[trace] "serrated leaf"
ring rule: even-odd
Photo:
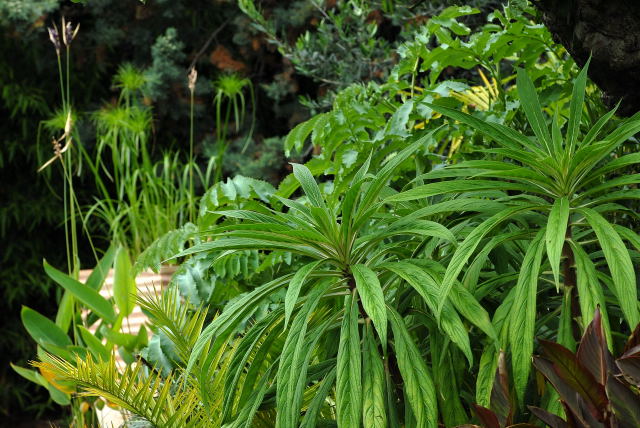
[[[323,113],[312,117],[312,118],[295,126],[287,135],[284,142],[285,155],[289,158],[292,148],[299,152],[303,149],[304,143],[313,130],[317,123],[319,123],[326,119],[327,113]]]

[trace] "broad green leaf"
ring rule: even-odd
[[[363,426],[370,428],[387,428],[385,404],[385,384],[383,363],[377,348],[377,344],[373,335],[369,324],[367,322],[365,330],[365,335],[363,345]]]
[[[356,294],[345,297],[344,315],[340,335],[340,339],[337,360],[336,399],[337,421],[338,426],[346,428],[359,428],[362,415],[362,387],[360,338],[358,324],[358,308]]]
[[[23,305],[21,312],[21,317],[24,327],[33,339],[40,345],[44,347],[48,345],[52,345],[63,348],[72,345],[71,339],[52,321],[39,313]]]
[[[316,267],[323,261],[317,261],[308,264],[299,269],[294,275],[289,284],[285,298],[284,304],[285,310],[285,323],[283,329],[287,327],[291,315],[293,311],[301,289],[308,275],[316,269]]]
[[[513,379],[518,400],[522,401],[529,376],[532,356],[535,331],[536,301],[540,268],[544,249],[544,237],[545,231],[543,227],[529,245],[521,266],[512,306],[509,327],[509,338],[512,354]]]
[[[545,147],[548,154],[553,155],[550,135],[534,84],[524,69],[518,67],[517,72],[517,88],[521,104],[530,125],[540,143]]]
[[[560,265],[560,261],[567,231],[567,227],[569,216],[569,202],[567,198],[563,197],[555,201],[549,215],[545,240],[547,252],[556,284],[556,288],[559,289]]]
[[[18,366],[10,362],[10,365],[14,371],[26,379],[32,382],[40,385],[46,387],[48,383],[47,383],[45,379],[35,371]]]
[[[629,326],[636,326],[640,321],[640,317],[638,311],[638,300],[635,274],[632,262],[629,253],[622,240],[612,225],[608,222],[598,213],[592,209],[586,208],[580,208],[579,212],[583,214],[593,229],[597,237],[606,259],[613,281],[613,290],[617,298],[626,320]]]
[[[398,365],[404,384],[405,396],[412,410],[416,420],[415,428],[436,428],[438,424],[438,411],[435,387],[430,373],[419,350],[416,346],[399,314],[392,309],[388,307],[388,317],[393,331],[395,350]]]
[[[134,309],[137,290],[135,279],[133,275],[132,265],[129,256],[128,252],[124,247],[120,247],[115,257],[114,270],[113,294],[115,302],[119,309],[119,314],[122,318],[128,316]]]
[[[44,268],[47,275],[63,288],[69,292],[82,303],[106,321],[110,323],[115,322],[116,317],[112,305],[95,290],[63,273],[54,268],[44,261]]]
[[[432,139],[434,134],[439,128],[430,132],[409,145],[389,160],[376,175],[374,179],[368,187],[363,197],[357,213],[354,217],[358,219],[361,217],[362,213],[369,209],[374,203],[380,192],[398,166],[407,159],[419,149]]]
[[[365,311],[370,318],[371,318],[381,340],[383,347],[386,346],[387,338],[387,321],[384,295],[376,273],[366,266],[361,264],[354,264],[351,268],[357,289]]]

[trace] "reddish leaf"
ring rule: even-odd
[[[553,363],[553,369],[571,389],[586,401],[589,410],[595,419],[603,421],[608,402],[604,386],[598,383],[595,378],[571,351],[560,345],[552,342],[541,340],[540,342],[545,352],[545,356]]]
[[[596,427],[601,426],[593,417],[589,411],[584,412],[585,407],[587,407],[586,402],[570,385],[564,378],[559,375],[555,365],[551,361],[541,357],[534,357],[533,362],[534,366],[542,373],[553,386],[561,397],[567,418],[570,427]],[[594,423],[590,425],[587,421],[591,421]]]
[[[490,408],[497,415],[500,425],[504,427],[512,424],[513,412],[513,408],[509,388],[509,379],[504,351],[501,351],[499,355],[498,364],[491,393]]]
[[[506,428],[540,428],[537,426],[532,424],[526,423],[520,423],[512,425],[511,425]]]
[[[615,372],[615,367],[613,363],[613,359],[608,349],[601,322],[601,315],[599,309],[596,310],[593,320],[586,329],[577,352],[577,357],[579,361],[594,377],[599,384],[603,386],[606,385],[608,373]]]
[[[624,355],[616,361],[616,363],[625,379],[630,383],[640,388],[640,352],[626,356]]]
[[[628,352],[633,348],[639,347],[640,345],[640,324],[638,324],[635,329],[631,336],[629,338],[624,349],[624,355]]]
[[[631,390],[631,388],[613,376],[610,376],[606,385],[606,389],[609,396],[614,413],[619,421],[621,427],[640,427],[640,397]]]
[[[540,408],[532,406],[527,406],[533,414],[535,416],[550,427],[553,428],[568,428],[569,426],[565,421],[558,416]]]
[[[474,405],[476,413],[478,418],[485,428],[501,428],[501,426],[497,416],[494,412],[484,407],[478,405]]]

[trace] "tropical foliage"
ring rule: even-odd
[[[68,74],[61,73],[62,111],[44,127],[72,149],[59,149],[50,164],[62,165],[68,266],[66,274],[45,262],[44,271],[60,288],[62,295],[54,322],[39,311],[24,306],[21,321],[38,346],[36,369],[13,366],[20,375],[46,388],[57,403],[72,405],[73,424],[93,424],[95,413],[106,404],[128,414],[127,426],[186,427],[437,427],[444,426],[529,427],[544,423],[551,427],[633,426],[638,417],[638,266],[640,262],[638,144],[640,113],[625,119],[603,108],[597,88],[588,81],[589,62],[579,70],[523,1],[484,14],[472,6],[451,6],[421,20],[405,2],[337,2],[335,7],[309,2],[322,13],[315,32],[304,32],[293,45],[276,7],[271,15],[252,0],[237,3],[254,25],[251,31],[272,42],[299,74],[325,85],[322,96],[302,101],[313,115],[270,142],[289,157],[288,175],[226,176],[234,161],[242,163],[260,119],[259,90],[276,93],[276,86],[261,87],[237,71],[216,77],[211,95],[211,139],[200,152],[194,138],[199,75],[192,62],[187,82],[190,109],[189,158],[173,150],[153,152],[151,124],[156,113],[148,101],[150,88],[159,88],[148,72],[129,64],[121,66],[114,80],[120,97],[90,116],[96,145],[83,144],[82,119],[68,96]],[[162,296],[138,298],[133,277],[148,268],[158,271],[164,262],[178,267]],[[86,283],[78,281],[80,239],[112,241]],[[149,320],[136,336],[122,331],[123,323],[137,304]],[[74,192],[84,167],[97,191],[85,206]],[[404,20],[401,37],[392,41],[377,35],[384,20]],[[113,265],[113,298],[99,294]],[[69,32],[58,55],[61,72],[69,51]],[[327,58],[336,58],[335,67],[326,66]],[[157,52],[172,50],[161,42]]]

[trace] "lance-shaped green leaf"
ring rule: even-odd
[[[294,275],[289,284],[285,298],[284,306],[285,308],[285,321],[284,328],[286,328],[296,303],[301,289],[308,276],[322,261],[317,261],[308,264],[299,269]]]
[[[579,301],[583,323],[591,323],[597,308],[602,317],[602,324],[610,349],[612,349],[612,339],[605,299],[603,291],[603,287],[598,278],[597,270],[594,264],[582,247],[577,243],[573,241],[569,241],[575,258],[577,286]]]
[[[509,336],[512,354],[512,363],[514,384],[518,399],[522,400],[529,376],[535,331],[536,305],[536,297],[540,267],[544,248],[544,237],[545,229],[542,229],[530,244],[522,263],[515,291],[515,295],[511,310],[509,329]]]
[[[593,229],[597,237],[606,259],[612,277],[614,292],[617,298],[626,320],[630,326],[636,326],[640,320],[637,301],[638,300],[635,274],[629,253],[622,240],[612,225],[603,218],[600,214],[593,210],[588,208],[582,208],[578,211],[583,214]]]
[[[186,373],[190,373],[196,365],[202,354],[209,344],[212,338],[216,336],[216,342],[210,351],[209,355],[215,355],[215,352],[224,344],[238,322],[245,320],[249,315],[255,311],[256,306],[261,302],[269,295],[277,290],[289,281],[290,276],[284,276],[265,284],[242,296],[226,307],[222,314],[213,320],[202,332],[195,343],[187,365]],[[208,357],[204,363],[205,367],[209,361]]]
[[[336,399],[337,420],[338,426],[346,428],[360,428],[361,412],[362,404],[361,355],[360,340],[358,326],[358,310],[356,294],[345,297],[345,310],[340,335],[340,339],[337,360]]]
[[[116,247],[113,245],[111,245],[104,255],[96,265],[87,279],[85,285],[96,290],[100,290],[105,280],[109,273],[110,268],[113,264],[116,253]]]
[[[306,411],[301,424],[299,428],[316,428],[316,422],[322,408],[326,403],[327,396],[332,388],[336,377],[336,370],[334,367],[322,381],[314,397]]]
[[[410,405],[416,420],[415,428],[436,428],[438,424],[438,413],[436,393],[431,375],[420,352],[416,346],[407,329],[404,322],[398,313],[392,309],[388,307],[388,317],[393,331],[395,350],[398,365],[404,384],[405,396]]]
[[[293,169],[293,174],[300,183],[306,195],[313,206],[320,208],[326,209],[326,205],[319,187],[313,176],[308,168],[302,164],[292,163]]]
[[[550,134],[545,119],[533,82],[524,69],[518,68],[517,73],[517,88],[520,98],[520,102],[530,125],[535,134],[542,146],[546,148],[548,154],[552,155],[553,153]]]
[[[566,135],[566,140],[569,151],[569,153],[572,153],[577,144],[577,140],[580,130],[580,126],[584,101],[588,67],[591,59],[590,57],[587,62],[578,75],[574,84],[570,105],[570,109]]]
[[[364,265],[356,264],[351,267],[356,286],[365,311],[372,320],[384,347],[387,340],[387,320],[384,296],[381,286],[376,273]]]
[[[457,277],[462,270],[464,265],[472,255],[482,239],[496,227],[504,221],[522,212],[537,208],[533,205],[526,205],[507,208],[492,216],[476,227],[458,247],[453,255],[445,273],[442,286],[438,294],[438,307],[436,314],[438,319],[451,289],[454,285]]]
[[[417,266],[408,262],[404,262],[386,263],[380,266],[394,273],[406,281],[418,292],[432,312],[435,312],[437,308],[437,295],[440,285],[428,274],[424,270]],[[456,312],[448,300],[443,308],[441,319],[441,327],[444,332],[463,352],[471,365],[473,361],[473,354],[472,354],[467,330]]]
[[[559,288],[560,265],[560,261],[562,253],[562,249],[564,244],[569,216],[569,203],[568,198],[564,197],[555,201],[549,215],[547,223],[547,230],[545,239],[546,243],[547,254],[550,262],[557,288]]]
[[[78,329],[83,340],[89,349],[92,355],[95,357],[96,361],[108,362],[111,356],[111,352],[99,339],[83,326],[77,326]]]
[[[450,193],[464,193],[494,190],[516,190],[525,191],[530,190],[530,186],[526,186],[518,183],[484,180],[452,180],[450,181],[435,182],[422,185],[403,192],[392,195],[385,199],[386,202],[391,202],[410,201]]]
[[[305,303],[293,321],[288,333],[287,338],[280,359],[277,378],[277,408],[276,425],[280,428],[297,428],[302,402],[302,394],[307,382],[308,357],[310,351],[324,329],[316,329],[316,333],[309,333],[316,338],[310,340],[306,337],[309,317],[318,304],[321,296],[334,284],[330,281],[325,281],[313,289]]]
[[[385,405],[385,383],[383,362],[378,351],[376,342],[371,330],[369,323],[366,323],[365,334],[363,345],[363,375],[364,379],[363,390],[363,423],[364,427],[373,428],[387,428]]]
[[[118,307],[120,312],[120,316],[126,316],[130,315],[134,308],[136,299],[137,289],[130,258],[128,252],[124,247],[120,247],[115,257],[114,270],[113,295],[115,302]]]
[[[115,322],[116,317],[111,303],[101,296],[98,291],[85,285],[56,269],[44,261],[44,268],[47,275],[63,288],[68,291],[82,303],[106,321],[111,323]]]

